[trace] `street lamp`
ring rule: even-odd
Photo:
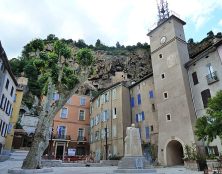
[[[108,131],[107,126],[106,124],[105,133],[105,153],[106,151],[105,155],[105,159],[108,160],[108,148],[107,135]]]

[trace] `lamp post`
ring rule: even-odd
[[[105,156],[106,161],[108,158],[108,149],[107,136],[107,132],[108,134],[107,130],[107,126],[106,124],[105,133],[105,153],[106,151]]]

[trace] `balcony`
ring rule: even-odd
[[[53,135],[53,139],[67,140],[71,140],[71,136],[69,135],[62,135],[64,134],[60,135],[56,134],[57,135]]]
[[[211,73],[206,76],[207,81],[208,85],[209,85],[213,83],[219,81],[219,79],[217,75],[217,72],[215,71]]]
[[[78,142],[83,142],[87,141],[86,137],[82,136],[78,136],[77,139]]]

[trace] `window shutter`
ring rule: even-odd
[[[154,98],[154,95],[153,90],[150,90],[149,93],[149,98]]]
[[[109,100],[109,92],[107,92],[107,103]]]
[[[203,91],[202,90],[201,95],[204,107],[205,109],[207,107],[208,103],[208,99],[211,98],[210,90],[208,89],[207,89]]]
[[[146,127],[145,131],[146,129],[146,139],[149,139],[149,127]]]
[[[131,107],[133,108],[135,105],[134,101],[134,97],[131,97]]]
[[[198,84],[199,83],[198,80],[197,73],[195,72],[193,72],[192,75],[194,85]]]
[[[138,105],[142,104],[141,103],[141,95],[139,94],[137,95],[138,99]]]
[[[138,123],[138,114],[136,114],[136,123]]]
[[[142,110],[142,120],[145,120],[144,110],[143,112]]]
[[[109,120],[110,114],[109,110],[107,110],[107,115],[106,113],[107,117],[106,121]]]

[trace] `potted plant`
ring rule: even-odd
[[[199,166],[197,160],[197,153],[195,144],[192,144],[192,146],[186,145],[185,144],[184,153],[184,162],[185,168],[193,170],[199,170]]]

